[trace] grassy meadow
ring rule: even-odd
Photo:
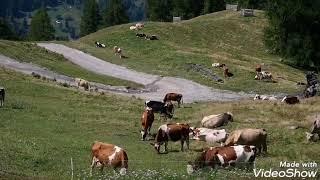
[[[175,143],[169,142],[169,154],[158,155],[149,143],[140,141],[140,119],[143,109],[143,100],[108,94],[104,95],[90,94],[70,89],[0,68],[0,85],[6,87],[7,94],[5,106],[0,109],[0,177],[7,179],[71,179],[70,158],[74,159],[74,179],[92,179],[115,178],[119,176],[113,174],[112,170],[105,170],[104,174],[100,175],[97,170],[92,178],[88,177],[90,162],[90,146],[96,140],[115,144],[127,150],[129,158],[129,175],[121,178],[128,179],[155,179],[161,176],[165,179],[206,179],[215,177],[219,179],[237,179],[241,177],[253,177],[253,174],[242,170],[220,170],[212,172],[204,171],[198,175],[190,176],[186,174],[186,162],[192,160],[203,148],[208,146],[204,143],[191,141],[191,150],[184,152],[180,152],[180,142]],[[171,122],[187,122],[196,127],[204,115],[219,113],[229,111],[234,114],[234,122],[229,124],[225,128],[229,131],[239,128],[255,127],[267,129],[268,135],[268,155],[257,157],[256,164],[258,168],[279,167],[279,162],[284,160],[291,161],[320,161],[320,143],[307,143],[303,132],[308,131],[314,116],[320,111],[319,97],[304,100],[298,105],[290,106],[279,103],[247,101],[223,103],[203,103],[185,104],[183,108],[176,109],[175,117]],[[153,123],[152,132],[156,132],[157,127],[166,122],[157,120]],[[287,128],[292,125],[297,125],[302,127],[294,131]]]
[[[18,42],[12,41],[0,40],[0,54],[10,57],[21,62],[32,63],[46,68],[52,71],[65,75],[72,77],[79,77],[90,81],[102,83],[109,85],[120,86],[141,87],[143,86],[136,83],[111,77],[109,76],[101,75],[88,71],[84,69],[79,66],[72,63],[66,59],[61,55],[48,51],[43,48],[39,47],[33,43],[27,42]]]
[[[239,12],[227,11],[223,11],[187,20],[180,23],[146,22],[145,28],[139,32],[149,35],[154,34],[159,37],[160,41],[150,41],[138,38],[135,35],[136,31],[130,31],[129,27],[133,23],[109,27],[84,37],[79,40],[70,42],[61,42],[69,46],[76,48],[100,58],[113,63],[122,65],[136,70],[159,75],[181,77],[195,81],[205,85],[217,88],[238,91],[265,93],[285,92],[290,93],[297,92],[301,90],[296,84],[297,81],[304,81],[304,75],[302,71],[295,69],[280,62],[280,57],[268,54],[266,49],[263,44],[263,31],[268,22],[263,11],[255,11],[255,17],[251,17],[245,18],[240,16]],[[213,62],[218,62],[227,64],[234,77],[226,80],[223,84],[212,81],[189,69],[187,63],[193,63],[202,64],[210,68]],[[272,73],[277,83],[258,82],[254,80],[255,72],[254,68],[257,63],[264,63],[263,69]],[[116,45],[123,49],[124,55],[130,58],[120,60],[118,56],[114,56],[112,49]],[[96,48],[94,44],[95,40],[107,45],[107,49]],[[221,69],[212,69],[218,76],[223,77],[223,73]]]

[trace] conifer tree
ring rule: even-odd
[[[49,17],[45,8],[41,8],[36,12],[31,21],[31,24],[28,38],[31,40],[38,41],[42,41],[53,40],[55,31],[53,26],[52,25]]]
[[[95,0],[85,0],[84,3],[83,14],[81,18],[80,31],[80,35],[81,37],[97,31],[99,24],[99,9],[97,4]]]
[[[129,18],[124,8],[122,0],[110,0],[104,14],[104,24],[107,26],[111,26],[120,24],[127,23],[129,22]]]

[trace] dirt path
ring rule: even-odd
[[[182,93],[184,97],[184,102],[207,101],[234,101],[253,96],[248,94],[222,90],[211,88],[186,79],[171,77],[162,77],[139,72],[117,65],[107,62],[75,49],[70,48],[63,45],[50,43],[39,43],[38,45],[56,53],[61,54],[70,61],[88,70],[93,72],[126,80],[145,85],[145,89],[129,91],[121,90],[117,90],[117,87],[107,86],[110,88],[116,90],[110,90],[114,93],[129,96],[135,96],[143,99],[162,100],[165,94],[169,92],[175,92]],[[73,83],[73,78],[59,75],[58,74],[47,70],[43,68],[37,69],[38,67],[26,63],[8,62],[8,58],[0,55],[0,65],[4,66],[11,69],[30,74],[36,70],[40,74],[42,73],[51,78],[56,77],[57,81],[58,81],[57,77],[61,77],[61,81],[71,78]]]

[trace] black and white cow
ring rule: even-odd
[[[154,113],[158,113],[166,119],[167,117],[171,119],[173,117],[174,111],[174,107],[172,103],[170,102],[162,103],[164,102],[157,101],[153,101],[149,100],[151,101],[146,101],[145,103],[145,107],[148,107],[152,109]]]

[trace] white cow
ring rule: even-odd
[[[193,131],[194,137],[191,139],[202,141],[204,141],[210,144],[217,143],[221,143],[225,142],[226,139],[228,135],[225,129],[218,130],[214,129],[202,128],[195,128]]]
[[[254,98],[254,100],[264,100],[277,101],[278,99],[274,96],[269,96],[256,94]]]

